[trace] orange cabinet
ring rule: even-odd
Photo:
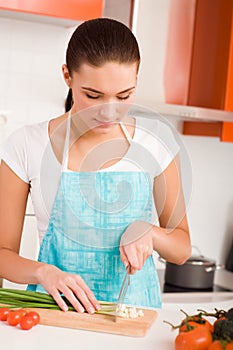
[[[224,110],[233,111],[233,0],[188,0],[171,0],[170,5],[169,22],[166,59],[165,64],[165,97],[166,103],[175,104],[179,104]],[[220,137],[222,141],[233,141],[233,130],[232,123],[206,123],[202,125],[200,122],[184,122],[184,134],[194,134],[216,136],[216,134]]]
[[[43,16],[47,16],[66,19],[77,20],[81,21],[93,18],[102,17],[103,12],[104,0],[0,0],[0,9],[4,10],[22,12],[30,14],[34,14]]]

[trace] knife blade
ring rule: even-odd
[[[130,284],[130,278],[129,269],[127,269],[122,284],[118,298],[117,307],[117,309],[120,305],[124,304],[125,297],[127,293],[128,288]]]

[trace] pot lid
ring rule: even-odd
[[[205,256],[200,255],[194,256],[194,255],[190,257],[185,263],[185,264],[198,265],[203,265],[205,266],[214,265],[217,263],[214,260],[203,257]]]

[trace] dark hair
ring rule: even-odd
[[[66,52],[66,62],[70,76],[72,77],[72,72],[77,72],[81,65],[84,63],[97,67],[101,67],[104,63],[108,62],[131,63],[138,63],[138,68],[140,61],[140,54],[137,40],[129,28],[121,22],[107,18],[96,18],[98,19],[89,20],[79,25],[72,35]],[[70,89],[66,100],[65,107],[66,112],[71,109],[73,102],[71,89]]]

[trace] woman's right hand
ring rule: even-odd
[[[68,307],[64,300],[62,299],[61,294],[63,294],[70,302],[77,311],[81,313],[85,311],[85,310],[89,313],[93,313],[101,308],[100,304],[96,299],[92,291],[88,287],[81,277],[82,276],[61,271],[60,269],[52,265],[47,264],[43,264],[38,268],[37,273],[37,277],[39,282],[48,293],[52,296],[59,306],[63,311],[67,311]]]

